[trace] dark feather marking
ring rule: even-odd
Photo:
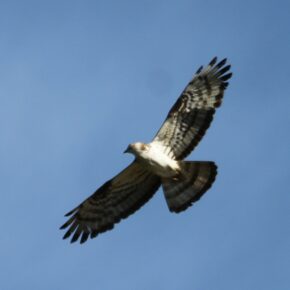
[[[177,100],[169,112],[166,119],[173,115],[173,113],[175,113],[180,107],[183,101],[182,98],[181,98],[177,99]]]
[[[100,188],[96,190],[90,198],[92,198],[96,200],[96,199],[100,200],[98,199],[106,198],[107,191],[110,186],[112,185],[112,181],[110,180],[106,182],[100,187]]]
[[[93,230],[90,235],[90,237],[91,239],[97,237],[98,233],[98,231],[94,230]]]
[[[211,95],[212,89],[209,81],[207,76],[204,76],[204,79],[205,87],[207,91],[208,95]]]
[[[69,220],[60,227],[60,229],[65,229],[66,228],[74,221],[75,217],[76,216],[72,216]]]
[[[216,66],[218,68],[220,68],[226,63],[227,59],[228,58],[225,58],[219,62]]]
[[[216,98],[215,107],[217,108],[221,105],[223,96],[223,93],[221,93],[217,95]]]
[[[63,237],[63,239],[65,239],[69,237],[75,230],[77,228],[78,224],[75,220],[74,222],[71,226],[67,231]]]
[[[77,207],[76,207],[72,210],[65,214],[65,217],[67,217],[71,215],[77,211],[79,207],[78,205]]]
[[[181,207],[177,208],[174,208],[172,211],[176,213],[179,213],[185,210],[189,207],[192,206],[193,203],[197,202],[212,185],[214,182],[216,178],[217,172],[217,167],[214,162],[211,162],[212,164],[211,170],[209,175],[208,180],[205,184],[203,188],[197,194],[193,196],[194,197],[187,202],[189,203],[187,203]]]
[[[165,144],[165,146],[169,146],[170,149],[170,142],[173,137],[176,136],[176,130],[179,129],[176,125],[177,119],[177,114],[171,114],[173,115],[166,120],[166,121],[171,123],[171,130],[170,132],[167,128],[166,131],[165,133],[164,131],[165,139],[167,140]],[[174,150],[173,149],[172,146],[170,151]],[[172,130],[173,127],[173,132]]]
[[[90,234],[89,231],[84,231],[82,234],[80,242],[82,244],[87,241],[88,238]]]
[[[158,183],[155,183],[151,188],[152,192],[150,194],[144,195],[142,199],[138,200],[134,206],[130,208],[130,210],[123,212],[120,216],[116,221],[115,224],[119,222],[120,220],[125,218],[132,214],[137,210],[145,203],[151,198],[158,189],[160,185],[160,180],[158,177]],[[110,228],[94,229],[91,234],[90,236],[91,238],[95,238],[98,234],[110,229],[112,229],[114,225],[110,225]]]
[[[198,114],[197,110],[195,110],[188,113],[183,114],[184,116],[181,122],[184,124],[185,124],[185,130],[181,132],[182,134],[182,139],[184,139],[189,131],[193,128],[192,124],[193,125],[196,119]],[[181,142],[184,140],[180,140]]]
[[[132,194],[132,192],[128,193],[130,194],[124,195],[124,197],[118,200],[119,202],[117,203],[122,203],[126,201],[128,197]],[[151,174],[149,175],[148,176],[144,178],[143,182],[146,183],[147,180],[153,176]],[[144,195],[144,200],[141,199],[140,202],[141,204],[142,202],[147,200],[147,196],[145,197]],[[157,189],[159,188],[160,184],[161,183],[159,183],[158,188],[157,188],[152,195],[153,197],[153,195]],[[151,198],[151,193],[150,191],[150,194],[147,194],[150,195],[150,197],[148,196],[149,199],[148,200]],[[159,182],[160,182],[159,178],[157,177],[155,178],[159,180]],[[156,188],[154,187],[153,187],[152,191]],[[136,209],[137,211],[137,208]]]
[[[63,239],[67,239],[71,234],[68,230],[63,237]]]
[[[104,213],[105,215],[105,211],[103,209],[102,212],[96,210],[96,212],[90,211],[89,212],[86,208],[86,214],[90,213],[90,214],[95,216],[89,216],[91,217],[85,216],[81,216],[79,213],[78,216],[76,218],[77,221],[83,223],[94,223],[100,220],[100,218],[99,217],[103,215]],[[94,214],[95,212],[95,215]]]
[[[220,76],[222,76],[225,72],[229,71],[229,70],[231,67],[231,65],[228,65],[226,66],[220,70],[219,71],[217,75]]]
[[[185,158],[193,149],[199,142],[204,135],[210,124],[214,114],[215,110],[213,109],[211,109],[207,110],[203,110],[201,111],[207,114],[204,123],[198,130],[197,128],[197,132],[195,136],[192,140],[190,144],[188,144],[187,148],[179,155],[177,155],[175,159],[177,160],[181,160]],[[200,111],[202,110],[199,110],[195,109],[195,110]]]
[[[77,241],[79,237],[82,232],[82,228],[81,224],[78,224],[78,226],[74,233],[74,234],[71,240],[71,243],[73,243]]]
[[[229,83],[228,82],[224,82],[223,84],[223,88],[226,89],[227,88]]]
[[[233,73],[229,73],[225,75],[219,78],[221,79],[219,80],[226,81],[231,78],[232,74]],[[225,87],[225,82],[224,84],[224,89]]]
[[[216,64],[217,58],[216,56],[210,61],[209,66],[214,66],[215,62]]]
[[[199,74],[203,68],[203,66],[200,66],[196,72],[195,74]]]
[[[175,181],[180,184],[180,187],[178,189],[179,192],[183,192],[185,190],[191,185],[193,184],[197,177],[199,172],[200,165],[201,164],[197,163],[195,165],[195,171],[193,175],[190,179],[183,183],[179,183],[179,181]],[[172,191],[172,195],[170,197],[167,192],[166,199],[168,200],[177,198],[176,197],[176,191]],[[171,182],[170,185],[172,182],[171,180]]]
[[[72,243],[78,240],[81,235],[80,243],[84,243],[89,237],[94,238],[100,233],[107,231],[113,228],[114,224],[125,218],[137,210],[154,195],[160,185],[160,178],[156,176],[153,176],[146,171],[142,170],[135,181],[140,183],[137,189],[136,185],[130,189],[132,190],[125,194],[119,202],[125,202],[129,197],[131,201],[128,209],[124,207],[124,211],[116,214],[111,206],[107,207],[104,197],[105,195],[108,199],[108,190],[110,190],[109,184],[113,184],[109,182],[106,183],[89,198],[85,201],[93,207],[91,209],[86,206],[84,214],[89,213],[97,215],[93,216],[81,215],[79,211],[63,226],[67,226],[72,223],[73,223],[63,237],[67,238],[73,234],[71,241]],[[140,195],[132,199],[132,194],[137,190],[141,191],[141,182],[147,183],[151,184],[151,188],[147,188],[148,193],[144,195]],[[95,198],[100,197],[104,202],[96,207],[103,206],[102,210],[98,210],[90,203],[91,197]],[[119,191],[120,187],[117,192],[111,192],[112,200],[117,196],[123,192]],[[75,210],[80,210],[83,204]],[[93,196],[97,193],[97,197]],[[143,179],[138,181],[141,177]]]

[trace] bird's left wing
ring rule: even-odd
[[[216,108],[220,106],[224,92],[228,84],[227,80],[231,77],[232,73],[229,73],[230,65],[226,65],[226,58],[218,63],[215,57],[205,68],[201,67],[186,87],[170,111],[164,123],[153,140],[153,143],[161,149],[165,153],[173,159],[178,160],[185,158],[194,148],[199,142],[208,128],[213,118]]]
[[[84,243],[89,237],[94,238],[100,233],[104,232],[113,228],[114,224],[125,218],[137,210],[150,199],[160,186],[160,178],[154,175],[140,166],[136,160],[115,177],[103,184],[96,192],[77,207],[65,215],[71,218],[60,228],[63,229],[69,227],[63,238],[66,239],[72,235],[71,242],[76,242],[81,236],[80,243]]]

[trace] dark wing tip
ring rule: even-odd
[[[94,231],[91,232],[90,237],[92,239],[97,237],[98,233],[95,229]]]
[[[196,72],[196,74],[198,74],[202,71],[203,67],[204,66],[200,66]]]
[[[227,72],[227,70],[228,72],[231,67],[231,65],[228,65],[224,67],[218,71],[218,75],[220,76]]]
[[[75,219],[75,216],[73,216],[63,224],[60,228],[60,230],[67,228]]]
[[[68,238],[73,234],[72,239],[71,237],[70,243],[74,243],[80,238],[80,244],[82,244],[86,242],[90,234],[89,230],[86,228],[84,228],[80,225],[75,226],[75,224],[73,224],[68,230],[63,237],[64,240]],[[65,228],[62,225],[61,229]],[[81,236],[81,238],[79,237]]]
[[[216,77],[221,81],[221,87],[219,87],[223,90],[227,88],[228,84],[227,80],[228,80],[232,77],[233,73],[228,71],[231,69],[231,65],[228,65],[224,66],[226,63],[227,59],[225,57],[222,61],[217,64],[215,68],[216,68],[215,73]]]
[[[227,61],[227,58],[225,58],[219,62],[216,66],[217,68],[221,68]]]
[[[64,224],[58,229],[62,230],[66,228],[68,226],[67,223]]]
[[[73,243],[77,241],[82,233],[82,229],[80,225],[79,225],[76,230],[70,242]]]
[[[217,56],[216,56],[210,61],[209,66],[214,66],[217,61]]]
[[[231,73],[229,73],[219,78],[223,81],[226,81],[230,79],[231,78],[233,74]]]
[[[69,230],[64,234],[63,238],[64,240],[68,238],[71,234],[70,230]]]
[[[79,207],[77,207],[75,208],[64,215],[66,217],[67,217],[73,214]]]
[[[81,238],[80,243],[81,244],[82,244],[87,241],[87,240],[89,236],[89,232],[88,231],[84,231]]]

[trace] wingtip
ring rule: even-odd
[[[196,74],[198,74],[202,71],[203,67],[204,66],[200,66],[196,72]]]
[[[90,235],[91,240],[92,239],[97,237],[98,233],[97,231],[92,231]]]
[[[68,217],[71,215],[75,212],[77,208],[74,209],[70,211],[63,216]]]
[[[217,56],[216,56],[210,61],[209,66],[213,66],[217,61]]]
[[[231,78],[233,74],[231,73],[229,73],[225,75],[220,78],[222,81],[226,81],[230,79]]]
[[[86,242],[89,236],[89,232],[83,232],[80,242],[80,244],[82,244]]]
[[[217,68],[221,68],[227,61],[227,58],[225,58],[221,60],[216,66]]]
[[[78,240],[79,236],[75,234],[74,235],[72,238],[70,242],[71,244],[76,242]]]
[[[70,231],[67,231],[64,235],[62,239],[64,240],[68,238],[70,235]]]
[[[58,228],[60,229],[58,230],[62,230],[66,228],[66,223],[64,224]]]

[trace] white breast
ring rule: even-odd
[[[148,144],[149,149],[140,153],[140,157],[143,159],[146,164],[146,166],[156,174],[163,177],[171,177],[176,175],[180,169],[178,162],[172,159],[161,150],[158,145],[154,144],[150,143],[152,144]]]

